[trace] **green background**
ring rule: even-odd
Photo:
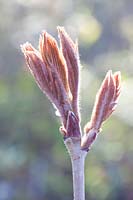
[[[72,181],[70,160],[63,143],[62,137],[59,131],[60,121],[55,115],[55,111],[51,104],[39,89],[26,67],[23,56],[20,49],[20,45],[27,41],[31,42],[36,48],[38,45],[39,34],[45,29],[57,39],[57,34],[56,25],[64,26],[69,34],[73,39],[78,38],[81,63],[82,67],[81,72],[81,79],[80,102],[82,121],[82,127],[90,118],[93,105],[96,93],[106,73],[110,69],[114,71],[121,71],[122,75],[122,91],[118,107],[114,113],[110,118],[103,126],[103,131],[99,136],[88,156],[85,168],[86,184],[86,200],[133,200],[133,92],[133,0],[118,0],[114,1],[104,0],[16,0],[4,1],[0,0],[0,200],[68,200],[72,199]]]

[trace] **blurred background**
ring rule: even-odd
[[[103,126],[103,131],[99,136],[92,149],[88,155],[85,169],[86,179],[86,200],[133,200],[133,94],[133,0],[119,0],[115,1],[99,0],[69,0],[65,1],[61,0],[15,0],[5,1],[0,0],[0,200],[49,200],[53,199],[64,200],[68,200],[72,199],[72,186],[71,167],[70,160],[63,143],[62,137],[58,130],[60,125],[60,121],[55,115],[55,110],[47,99],[38,88],[34,81],[25,64],[24,58],[20,49],[20,45],[27,41],[31,42],[36,48],[38,44],[39,35],[42,30],[46,30],[58,39],[56,27],[58,25],[64,26],[73,39],[78,38],[80,55],[82,67],[81,72],[81,85],[80,100],[82,119],[82,127],[89,120],[91,113],[96,93],[106,73],[109,69],[122,72],[122,92],[118,106],[115,112]]]

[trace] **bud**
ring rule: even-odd
[[[69,110],[67,119],[66,130],[64,127],[60,127],[60,132],[64,135],[64,139],[66,139],[70,137],[72,138],[73,137],[80,138],[80,133],[81,133],[79,120],[78,119],[72,111],[70,111]]]
[[[94,138],[95,133],[97,135],[103,122],[104,121],[108,118],[115,109],[118,102],[118,98],[120,94],[121,84],[121,76],[120,72],[116,72],[113,76],[111,69],[106,75],[105,79],[104,79],[102,84],[96,96],[96,98],[94,106],[92,113],[91,120],[85,125],[84,129],[85,135],[83,136],[81,144],[82,148],[89,146],[91,139],[93,142],[93,138],[91,138],[91,136],[92,134]]]
[[[79,73],[79,69],[78,61],[79,63],[77,45],[73,43],[73,42],[67,34],[63,28],[58,28],[60,37],[61,50],[60,48],[59,50],[56,40],[49,34],[45,31],[43,31],[40,37],[39,44],[39,50],[36,50],[31,44],[27,43],[20,46],[25,56],[26,61],[29,68],[37,83],[40,88],[48,97],[56,109],[60,116],[63,123],[63,129],[67,131],[67,137],[76,136],[80,133],[79,119],[78,110],[78,91]],[[70,126],[73,131],[70,132]],[[65,132],[61,131],[65,134],[63,135],[66,136]]]

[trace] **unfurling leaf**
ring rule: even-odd
[[[77,41],[75,44],[69,36],[65,31],[63,27],[58,27],[58,29],[60,40],[61,50],[63,54],[66,61],[67,66],[68,70],[68,79],[70,88],[72,95],[72,105],[73,111],[79,119],[79,114],[78,107],[79,109],[78,102],[79,84],[79,77],[80,63],[79,59],[78,46]]]

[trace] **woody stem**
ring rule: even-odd
[[[85,200],[85,186],[84,173],[84,169],[85,159],[87,152],[82,150],[81,151],[80,145],[80,141],[78,139],[72,138],[68,138],[65,142],[65,144],[69,152],[69,154],[71,158],[72,167],[73,181],[73,192],[74,200]]]

